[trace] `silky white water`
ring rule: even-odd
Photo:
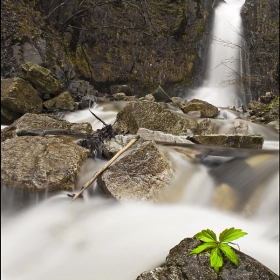
[[[219,3],[214,15],[214,22],[212,34],[210,41],[206,75],[204,83],[200,88],[190,91],[186,97],[189,100],[196,98],[206,101],[216,106],[221,107],[235,106],[237,108],[246,103],[244,97],[241,95],[239,85],[240,79],[241,57],[242,23],[240,15],[240,10],[245,1],[243,0],[226,0],[225,3]]]
[[[201,145],[193,145],[194,149],[201,152],[205,157],[201,163],[192,163],[177,153],[164,146],[160,147],[169,152],[174,161],[176,173],[171,183],[162,194],[158,203],[116,202],[99,194],[96,183],[86,191],[83,202],[70,203],[67,192],[60,192],[44,198],[24,196],[20,191],[2,187],[2,201],[14,197],[2,210],[2,279],[12,280],[55,279],[60,280],[77,279],[109,279],[124,280],[135,279],[142,272],[156,267],[163,263],[170,249],[175,246],[185,237],[191,237],[197,232],[207,228],[214,230],[217,234],[226,228],[233,227],[240,228],[249,234],[237,241],[241,251],[255,258],[279,275],[279,170],[279,162],[278,151],[273,149],[249,150],[205,147]],[[238,209],[234,210],[219,201],[219,187],[226,184],[233,186],[242,198],[242,204]],[[89,159],[81,169],[77,189],[78,190],[107,162],[101,159]],[[118,109],[112,104],[95,105],[90,110],[108,123],[113,123]],[[66,119],[79,122],[87,121],[93,124],[94,129],[100,128],[93,115],[86,110],[69,114]],[[270,140],[277,143],[277,133],[267,126],[253,124]],[[17,201],[27,199],[26,205],[18,208]],[[229,205],[234,198],[230,196]],[[222,200],[228,199],[225,194]]]

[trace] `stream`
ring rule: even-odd
[[[158,203],[138,202],[119,202],[102,196],[95,182],[84,194],[84,200],[71,203],[66,191],[50,193],[32,193],[11,187],[1,186],[1,233],[2,247],[1,276],[3,280],[90,280],[133,280],[144,271],[155,268],[163,263],[170,250],[186,237],[191,237],[199,231],[209,228],[218,234],[226,228],[235,227],[249,233],[237,241],[241,251],[256,259],[279,275],[279,134],[269,126],[248,122],[249,133],[263,135],[265,139],[263,150],[237,149],[206,146],[193,144],[186,147],[202,154],[200,162],[191,162],[167,146],[159,146],[163,150],[169,153],[174,162],[175,177],[162,193]],[[214,120],[221,133],[225,133],[232,128],[239,113],[226,109],[228,105],[241,106],[245,101],[236,85],[223,88],[219,86],[224,79],[225,70],[218,70],[218,65],[224,65],[223,61],[239,55],[235,49],[227,48],[220,51],[219,62],[211,52],[218,53],[214,43],[210,48],[208,74],[202,87],[186,94],[185,98],[189,99],[194,97],[205,100],[219,107],[220,117]],[[113,124],[117,113],[125,106],[126,102],[112,102],[92,105],[91,109],[96,115],[108,124]],[[99,158],[93,159],[89,158],[80,170],[76,192],[108,161]],[[239,36],[235,29],[242,28],[233,11],[237,10],[237,15],[244,1],[226,0],[227,4],[221,4],[217,9],[215,19],[221,20],[219,15],[228,13],[231,4],[230,17],[234,23],[234,31],[229,37]],[[90,122],[94,130],[102,128],[102,124],[87,109],[66,114],[65,119],[71,122]],[[215,22],[213,33],[220,38],[219,31]],[[234,71],[238,71],[238,66],[234,66]],[[214,76],[220,79],[214,80]]]

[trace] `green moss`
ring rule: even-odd
[[[200,20],[195,27],[196,32],[200,35],[203,33],[204,29],[204,24],[202,20]]]

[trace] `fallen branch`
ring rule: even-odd
[[[102,168],[96,173],[95,174],[82,188],[74,197],[73,195],[72,201],[78,199],[76,198],[82,197],[82,194],[98,177],[100,175],[113,163],[116,159],[133,145],[140,137],[138,135],[136,138],[132,140],[121,150]]]

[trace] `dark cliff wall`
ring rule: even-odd
[[[53,71],[60,80],[67,86],[75,76],[90,81],[97,89],[106,92],[111,84],[126,83],[131,85],[135,94],[140,96],[152,91],[159,85],[171,91],[173,87],[177,88],[183,85],[197,86],[200,82],[205,65],[205,59],[208,43],[207,35],[211,28],[213,7],[220,1],[198,0],[148,0],[112,1],[90,0],[79,1],[75,0],[62,1],[58,0],[50,1],[7,0],[1,2],[2,23],[1,28],[2,32],[1,53],[2,63],[1,68],[3,77],[12,77],[19,63],[15,58],[15,51],[27,42],[33,45],[38,49],[43,60],[43,65]],[[45,44],[42,48],[42,39]]]
[[[279,0],[246,0],[241,12],[244,28],[244,34],[246,45],[246,56],[248,60],[250,72],[246,72],[249,74],[249,85],[253,100],[257,99],[266,92],[270,91],[279,95]]]

